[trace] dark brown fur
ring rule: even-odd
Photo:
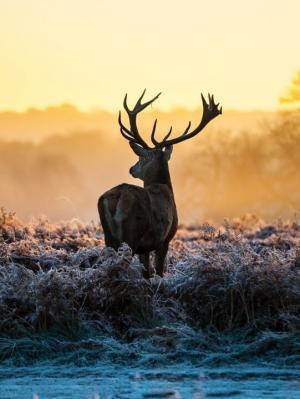
[[[160,151],[153,154],[153,159],[148,162],[148,174],[144,178],[144,188],[138,186],[127,184],[122,184],[113,188],[105,193],[99,198],[98,205],[99,213],[105,236],[105,244],[116,249],[125,241],[132,249],[133,253],[139,254],[141,261],[144,265],[145,269],[145,277],[149,277],[149,256],[150,252],[155,251],[155,268],[158,275],[163,276],[165,260],[170,240],[173,238],[177,230],[178,221],[176,207],[171,183],[168,168],[168,162],[164,151]],[[147,169],[145,165],[143,169]]]

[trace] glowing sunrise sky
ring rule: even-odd
[[[277,107],[278,97],[283,94],[294,74],[300,67],[300,0],[179,0],[0,0],[1,71],[0,76],[0,109],[23,110],[30,106],[40,107],[69,102],[84,110],[96,107],[114,111],[119,109],[124,93],[128,91],[131,102],[146,86],[149,96],[164,91],[157,105],[163,109],[178,106],[193,108],[200,104],[200,92],[213,92],[225,108],[250,109],[272,109]]]

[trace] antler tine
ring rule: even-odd
[[[165,143],[170,136],[172,132],[173,127],[171,126],[168,133],[166,135],[161,142],[157,142],[155,139],[155,143],[153,140],[152,143],[158,145],[156,144],[162,145],[160,144]],[[188,132],[190,128],[191,124],[190,120],[188,124],[188,125],[185,130],[180,136],[181,137],[185,136]]]
[[[123,103],[125,109],[127,113],[130,113],[135,114],[139,113],[155,101],[161,94],[161,92],[156,95],[155,97],[148,101],[142,104],[142,102],[141,102],[146,92],[146,90],[145,88],[142,94],[139,98],[134,107],[132,110],[130,110],[127,104],[127,93],[125,96]]]
[[[143,104],[140,104],[142,108],[140,109],[142,110],[144,109],[154,102],[161,94],[161,93],[162,92],[158,93],[155,97],[148,101]]]
[[[151,135],[151,140],[152,142],[155,146],[160,143],[155,139],[155,133],[157,125],[157,119],[155,119],[152,130]]]
[[[172,132],[173,127],[171,126],[168,132],[165,136],[161,142],[158,142],[155,138],[155,132],[157,120],[157,118],[154,123],[153,130],[152,128],[151,138],[152,142],[155,146],[156,147],[160,146],[160,144],[164,142],[164,141],[168,139]]]
[[[184,136],[188,133],[191,126],[191,121],[189,121],[187,127],[183,133],[182,136]]]
[[[202,101],[203,109],[208,106],[208,103],[207,103],[203,94],[204,93],[201,93],[201,97]],[[210,96],[208,93],[208,98]]]
[[[121,117],[121,111],[119,111],[118,120],[120,127],[120,131],[123,137],[130,141],[130,142],[134,142],[138,144],[138,143],[135,139],[130,131],[123,123]]]
[[[137,104],[142,105],[141,102],[146,92],[146,88],[145,88],[137,102]]]
[[[123,102],[123,106],[127,113],[130,113],[131,112],[127,104],[127,94],[126,92]]]
[[[145,88],[142,94],[137,101],[133,109],[131,111],[129,108],[127,104],[127,93],[126,93],[124,98],[123,105],[125,109],[128,114],[131,113],[137,113],[141,111],[142,110],[141,107],[142,106],[141,102],[145,94],[146,90]]]
[[[172,132],[173,128],[172,126],[171,126],[168,132],[163,139],[162,142],[166,141],[170,136]]]
[[[137,144],[138,144],[132,137],[127,135],[121,128],[120,131],[123,137],[129,141],[129,142],[133,142]]]
[[[126,132],[127,134],[131,136],[131,133],[129,129],[127,129],[127,127],[123,124],[121,116],[121,111],[119,111],[118,116],[118,122],[120,126],[120,128]]]

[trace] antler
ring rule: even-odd
[[[198,134],[210,121],[220,114],[222,114],[222,107],[218,108],[219,104],[215,104],[213,95],[208,94],[209,103],[207,103],[202,93],[201,94],[202,101],[203,107],[203,111],[202,118],[199,124],[193,131],[189,132],[191,126],[191,122],[189,122],[187,127],[182,134],[178,137],[168,140],[169,136],[170,136],[172,131],[172,126],[166,136],[159,143],[155,138],[155,128],[152,132],[151,138],[152,142],[155,146],[155,148],[163,148],[170,145],[176,144],[183,141],[191,138]]]
[[[152,103],[159,97],[161,93],[157,94],[154,98],[142,104],[142,100],[147,89],[145,89],[132,110],[130,110],[127,104],[127,93],[125,96],[123,103],[124,108],[128,115],[130,126],[129,130],[123,123],[121,119],[121,111],[119,111],[119,115],[118,120],[120,127],[120,131],[123,136],[128,140],[135,143],[140,145],[144,148],[149,149],[148,144],[144,141],[139,133],[137,125],[137,115],[148,106]],[[154,123],[153,130],[155,131],[157,120]]]
[[[208,94],[209,103],[207,103],[202,93],[201,94],[203,109],[202,118],[198,126],[193,131],[189,132],[191,126],[191,122],[188,123],[187,127],[181,135],[170,140],[169,138],[172,132],[172,125],[168,132],[161,142],[157,141],[155,137],[155,133],[157,125],[157,118],[154,122],[151,134],[151,139],[155,149],[161,149],[170,145],[176,144],[191,138],[198,134],[210,121],[220,114],[222,114],[222,107],[218,108],[220,103],[215,104],[213,95]],[[121,119],[121,112],[120,110],[118,119],[121,133],[126,139],[141,146],[146,149],[151,149],[143,139],[139,133],[137,125],[137,115],[159,97],[161,93],[157,94],[154,98],[142,104],[142,100],[147,89],[145,89],[132,110],[130,110],[127,104],[127,93],[125,96],[123,103],[124,108],[128,115],[130,126],[129,130],[123,123]]]

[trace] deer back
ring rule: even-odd
[[[142,253],[151,251],[160,247],[165,240],[170,240],[175,234],[177,227],[177,214],[173,194],[169,187],[164,184],[154,184],[148,187],[144,188],[138,186],[126,184],[121,184],[108,191],[101,196],[98,203],[99,212],[101,221],[105,234],[107,245],[117,248],[122,242],[126,242],[136,253]]]

